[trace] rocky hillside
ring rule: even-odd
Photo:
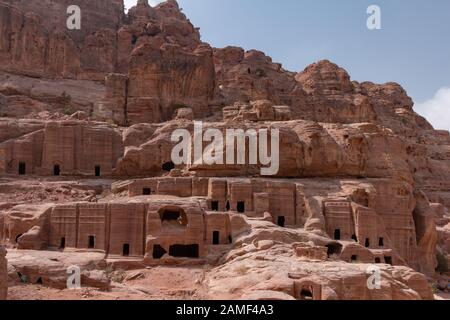
[[[204,291],[221,293],[230,298],[299,298],[298,286],[320,287],[313,296],[325,299],[423,299],[433,298],[427,280],[439,281],[449,262],[450,242],[450,133],[436,130],[413,110],[414,103],[401,86],[395,83],[378,84],[353,81],[344,69],[327,60],[317,62],[298,72],[288,71],[262,52],[235,47],[215,48],[202,41],[199,31],[182,12],[175,0],[169,0],[154,7],[142,0],[125,15],[123,0],[0,0],[0,239],[10,249],[52,250],[53,216],[61,203],[78,209],[80,203],[102,203],[109,208],[121,201],[125,208],[141,201],[150,219],[154,203],[161,204],[168,199],[141,198],[150,192],[159,196],[180,198],[179,202],[200,201],[205,223],[211,228],[225,228],[231,236],[223,238],[221,250],[209,246],[216,241],[205,235],[206,248],[200,256],[215,266],[206,277]],[[192,132],[194,119],[203,121],[205,128],[280,129],[280,170],[274,178],[260,177],[261,164],[233,166],[213,165],[171,166],[172,131],[182,128]],[[364,271],[368,263],[382,263],[387,279],[378,295],[364,289]],[[143,234],[147,244],[141,251],[143,262],[153,265],[156,247],[170,256],[170,238],[157,243],[156,234]],[[77,4],[82,11],[81,30],[67,30],[67,6]],[[37,276],[38,265],[26,266],[18,253],[11,270],[30,270],[33,279],[55,283],[51,276]],[[223,212],[222,221],[210,220],[211,211]],[[354,292],[346,292],[347,283],[354,283]],[[240,214],[243,201],[247,212],[245,219]],[[73,247],[80,248],[78,237],[73,236]],[[255,276],[259,272],[266,274],[267,282]],[[260,267],[262,251],[268,261]],[[186,244],[194,238],[190,235],[180,241]],[[0,275],[4,272],[0,250]],[[113,220],[105,216],[104,220],[111,225]],[[78,229],[76,234],[89,236]],[[114,235],[103,240],[113,241]]]

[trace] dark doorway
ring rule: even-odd
[[[231,208],[230,203],[231,202],[227,201],[226,206],[226,211],[230,211]]]
[[[19,240],[19,239],[23,234],[20,234],[16,236],[15,241],[17,244]]]
[[[379,258],[375,258],[375,263],[379,264],[380,262],[381,264],[381,259]]]
[[[26,163],[24,162],[20,162],[19,165],[19,175],[25,175],[26,173]]]
[[[167,254],[166,250],[159,245],[154,245],[153,250],[153,259],[160,259],[166,254]]]
[[[36,282],[36,284],[42,285],[43,283],[42,279],[43,278],[39,277]]]
[[[384,238],[381,238],[380,236],[379,241],[379,245],[380,247],[384,247]]]
[[[283,216],[279,216],[278,219],[278,226],[283,227],[284,229],[285,225],[285,217]]]
[[[189,224],[188,223],[187,217],[184,211],[185,210],[173,208],[173,210],[169,209],[165,209],[159,212],[160,217],[161,221],[164,225],[169,224],[173,226],[181,227],[185,227]]]
[[[334,239],[337,240],[341,240],[341,230],[339,229],[335,229],[334,234]]]
[[[131,43],[133,46],[137,43],[138,37],[136,35],[132,35]]]
[[[305,288],[301,290],[300,297],[301,300],[313,300],[313,295],[311,291],[312,290],[305,289]]]
[[[162,165],[162,170],[168,172],[169,172],[174,169],[175,169],[175,164],[171,161],[169,162],[167,162]]]
[[[327,249],[327,253],[328,257],[331,257],[333,255],[339,255],[342,251],[342,245],[338,243],[331,243],[326,245]]]
[[[229,245],[230,244],[234,243],[233,242],[231,234],[230,236],[228,236]]]
[[[101,175],[101,167],[99,166],[95,166],[95,175],[96,177],[100,177]]]
[[[58,165],[54,165],[53,174],[55,176],[60,176],[60,166]]]
[[[199,256],[199,246],[200,245],[197,244],[193,245],[174,245],[170,246],[169,253],[169,255],[173,257],[184,258],[198,258]]]
[[[151,188],[143,188],[143,195],[151,195]]]
[[[162,217],[161,216],[162,221],[177,221],[180,217],[180,212],[178,211],[173,211],[167,210],[163,212]]]
[[[64,237],[62,237],[60,241],[60,247],[58,248],[62,249],[65,249],[66,243],[66,238]]]
[[[130,245],[128,244],[124,244],[123,247],[123,253],[122,255],[126,257],[128,257],[130,254]]]
[[[220,232],[218,231],[214,231],[213,234],[213,245],[219,245],[220,243]]]
[[[388,256],[387,256],[383,259],[385,259],[385,263],[388,264],[393,265],[392,257]]]
[[[356,235],[354,233],[352,236],[352,240],[355,240],[353,241],[358,242],[358,239]]]
[[[356,262],[358,259],[357,255],[352,255],[351,260],[351,262]]]
[[[88,248],[90,249],[94,249],[95,247],[95,236],[89,236],[88,243]]]
[[[211,204],[211,210],[214,211],[219,211],[219,201],[212,201]]]
[[[243,201],[238,201],[237,204],[237,212],[240,213],[245,213],[245,202]]]
[[[365,243],[365,247],[368,248],[370,247],[370,239],[368,238],[366,238]]]

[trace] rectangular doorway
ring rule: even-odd
[[[18,172],[19,170],[19,175],[25,175],[26,173],[26,163],[24,162],[19,162],[19,167]]]
[[[283,227],[284,229],[285,225],[285,217],[283,216],[279,216],[278,219],[278,226]]]
[[[130,245],[128,244],[124,244],[123,247],[123,254],[121,254],[125,257],[128,257],[130,254]]]
[[[240,213],[245,213],[245,201],[238,201],[237,204],[237,212]]]
[[[96,177],[100,177],[101,175],[101,167],[99,166],[95,166],[95,175]]]
[[[213,234],[213,245],[219,245],[220,243],[220,232],[218,231],[214,231]]]
[[[94,249],[95,247],[95,236],[89,236],[88,243],[88,248],[90,249]]]

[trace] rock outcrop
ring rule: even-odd
[[[201,41],[200,34],[174,0],[151,7],[147,0],[141,0],[125,15],[122,0],[76,1],[0,0],[0,239],[8,248],[11,281],[64,289],[67,266],[80,262],[84,284],[107,290],[130,290],[113,282],[112,270],[153,268],[164,264],[181,268],[202,265],[210,271],[197,281],[213,296],[234,299],[434,299],[429,281],[438,274],[439,289],[448,270],[450,239],[450,133],[436,130],[413,110],[414,103],[400,85],[353,81],[347,71],[327,60],[316,62],[299,72],[289,72],[262,52],[235,47],[215,48]],[[261,161],[230,164],[224,162],[175,164],[172,153],[178,142],[171,135],[177,128],[192,136],[199,123],[201,119],[203,131],[213,128],[218,136],[230,129],[246,131],[244,159],[249,161],[251,140],[263,130],[279,132],[279,151],[270,143],[271,156],[279,156],[279,169],[275,175],[263,174],[267,164]],[[82,30],[66,29],[67,7],[74,4],[82,8]],[[370,290],[367,285],[369,268],[377,268],[382,274],[381,290]],[[202,154],[220,158],[239,151],[233,141],[230,150],[210,150],[204,140]],[[0,248],[0,300],[6,293],[4,249]],[[193,153],[198,145],[193,144],[182,152]]]
[[[105,73],[113,72],[115,67],[116,37],[116,32],[120,25],[123,18],[123,0],[102,0],[93,2],[88,0],[72,1],[67,0],[57,1],[30,1],[2,0],[0,4],[0,29],[2,36],[0,43],[0,55],[2,62],[0,69],[16,73],[35,76],[45,76],[71,78],[79,78],[102,80]],[[67,12],[68,7],[75,4],[82,8],[81,25],[80,30],[68,30],[66,22],[69,16]]]
[[[7,296],[8,285],[7,268],[6,251],[1,245],[0,247],[0,300],[5,300]]]

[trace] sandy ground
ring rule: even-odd
[[[215,298],[209,297],[202,283],[206,272],[203,268],[188,268],[154,267],[156,268],[126,272],[126,276],[132,277],[134,276],[139,279],[125,281],[122,283],[114,283],[111,292],[103,292],[93,288],[84,288],[77,290],[61,290],[49,288],[34,284],[20,284],[10,287],[8,291],[8,300],[198,300]]]

